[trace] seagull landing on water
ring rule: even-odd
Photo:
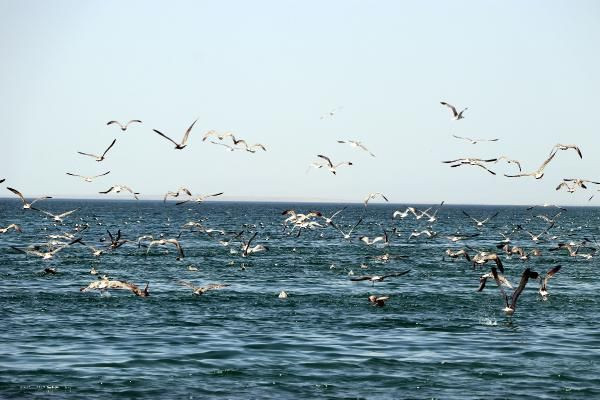
[[[89,156],[95,158],[97,162],[100,162],[104,160],[107,153],[114,145],[116,143],[116,139],[114,139],[112,143],[109,146],[104,152],[101,156],[89,153],[79,152],[77,153],[79,154]]]
[[[177,149],[181,150],[187,146],[187,141],[190,133],[193,127],[197,121],[197,118],[190,126],[186,131],[182,139],[181,143],[178,143],[173,140],[161,132],[155,129],[152,130],[161,136],[175,144],[175,148],[173,149]]]
[[[94,178],[95,179],[99,177],[104,176],[110,173],[110,171],[108,171],[104,173],[99,175],[93,176],[82,176],[80,175],[67,172],[66,174],[70,176],[73,176],[82,178],[83,180],[87,182],[92,182]]]
[[[354,140],[338,140],[337,142],[342,144],[346,143],[353,147],[354,148],[362,149],[363,150],[370,154],[373,158],[374,157],[376,156],[368,150],[360,141]]]
[[[124,125],[120,123],[121,122],[114,120],[110,121],[105,125],[117,124],[120,128],[122,131],[126,131],[129,125],[133,123],[142,123],[142,121],[140,120],[135,119],[129,121]]]
[[[457,109],[452,105],[446,102],[443,101],[439,103],[441,104],[451,109],[451,110],[453,114],[453,120],[459,120],[464,118],[463,113],[469,108],[465,108],[459,112],[457,112]]]
[[[476,144],[480,142],[495,142],[499,140],[498,138],[490,139],[473,138],[457,136],[458,135],[451,135],[455,138],[468,141],[472,144]]]
[[[538,292],[544,301],[547,300],[548,292],[547,288],[548,280],[554,276],[561,268],[561,265],[556,265],[558,266],[553,267],[549,270],[547,272],[544,278],[543,279],[540,275],[539,277],[540,281],[540,287]]]
[[[184,286],[188,287],[192,289],[194,295],[202,295],[208,291],[210,290],[214,290],[224,288],[230,286],[229,284],[210,284],[204,287],[199,287],[190,282],[182,280],[180,280],[177,282]]]
[[[20,198],[23,203],[23,209],[31,209],[33,204],[40,200],[49,199],[53,198],[49,196],[47,196],[41,197],[34,200],[30,203],[26,201],[23,195],[17,190],[10,187],[7,187],[7,189],[15,194],[20,197]]]
[[[111,289],[122,289],[129,290],[137,296],[142,297],[148,297],[149,295],[148,288],[149,284],[148,282],[143,290],[137,286],[131,283],[124,281],[113,280],[109,280],[108,277],[103,277],[102,279],[95,281],[91,283],[87,286],[80,289],[81,292],[84,292],[92,290],[99,290],[103,291]]]
[[[530,278],[537,279],[539,275],[536,271],[532,271],[528,268],[523,272],[521,280],[519,285],[516,290],[512,293],[511,298],[511,302],[509,306],[509,297],[504,290],[498,274],[496,268],[492,266],[492,273],[495,280],[501,292],[505,302],[506,307],[502,310],[508,315],[513,315],[516,310],[516,305],[518,299],[525,287],[527,283]]]

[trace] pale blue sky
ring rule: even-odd
[[[368,192],[382,191],[394,202],[517,204],[543,203],[586,204],[591,192],[566,193],[553,190],[563,177],[577,177],[600,180],[600,51],[600,3],[596,1],[192,1],[1,1],[0,6],[0,89],[3,154],[0,178],[27,194],[47,194],[57,196],[92,196],[116,183],[128,184],[148,199],[184,185],[197,193],[225,192],[223,200],[235,198],[361,201]],[[536,169],[557,142],[580,144],[585,158],[580,161],[573,151],[558,153],[541,180],[503,178],[514,168],[503,164],[494,165],[495,177],[476,167],[450,168],[439,161],[466,156],[494,157],[503,154],[521,160],[525,170]],[[200,139],[208,129],[232,130],[240,137],[267,145],[267,153],[227,152]],[[355,163],[334,176],[324,170],[305,171],[318,153]],[[180,152],[151,130],[156,128],[179,140],[191,122],[199,117],[187,148]],[[439,104],[440,99],[469,108],[463,121],[451,121],[449,111]],[[115,137],[118,142],[101,164],[76,152],[102,152]],[[336,143],[336,139],[360,139],[377,157]],[[473,145],[453,139],[451,135],[500,138],[499,142]],[[145,122],[123,133],[106,121],[135,119]],[[91,176],[108,170],[112,173],[90,184],[68,176],[67,171]],[[318,117],[339,105],[344,107],[333,119],[322,120]],[[599,204],[600,195],[589,204]]]

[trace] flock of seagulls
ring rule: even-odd
[[[553,207],[561,209],[554,215],[535,215],[548,224],[540,233],[533,233],[521,224],[515,224],[512,230],[498,233],[503,239],[498,238],[497,251],[486,248],[477,249],[469,245],[458,248],[447,248],[442,256],[455,260],[463,259],[474,268],[482,268],[491,263],[488,271],[479,276],[478,292],[483,291],[488,280],[493,279],[501,293],[505,314],[515,314],[517,302],[530,280],[539,280],[539,296],[544,300],[549,298],[548,281],[562,269],[560,265],[552,267],[543,276],[530,268],[524,268],[518,286],[509,294],[506,289],[514,289],[506,275],[505,261],[514,257],[522,261],[541,256],[541,251],[536,248],[527,251],[521,246],[512,245],[515,236],[528,237],[533,244],[556,240],[557,236],[552,237],[550,232],[559,222],[564,209],[553,205],[545,204],[527,208],[532,211],[535,207]],[[365,219],[369,202],[378,198],[389,203],[388,197],[381,192],[372,192],[365,197],[363,215],[349,225],[342,225],[339,220],[346,206],[327,217],[320,211],[299,212],[290,209],[282,212],[282,234],[300,236],[302,232],[317,232],[321,238],[328,231],[339,233],[342,240],[351,241],[386,252],[373,257],[382,264],[404,256],[387,253],[391,243],[403,235],[397,227],[386,228],[382,222],[377,224],[382,233],[378,236],[354,235]],[[183,261],[185,240],[180,238],[185,231],[205,234],[232,253],[244,258],[270,252],[269,246],[259,242],[257,225],[247,225],[234,232],[207,227],[203,221],[189,221],[182,228],[182,232],[176,237],[144,235],[137,239],[137,248],[146,248],[145,255],[150,255],[153,248],[169,246],[177,252],[176,261]],[[438,239],[438,233],[435,229],[444,201],[435,209],[418,210],[415,206],[394,211],[389,220],[394,224],[411,217],[425,224],[408,235],[406,241],[446,239],[454,245],[490,232],[489,226],[499,213],[475,218],[463,210],[462,214],[467,218],[469,229],[476,229],[476,233],[458,232]],[[93,257],[98,258],[110,252],[114,252],[133,240],[125,239],[119,229],[115,235],[107,230],[108,238],[103,238],[100,246],[89,245],[84,240],[83,234],[89,224],[76,224],[72,231],[50,236],[47,244],[22,247],[10,246],[16,252],[46,260],[52,259],[60,252],[73,246],[82,246],[90,250]],[[467,165],[479,167],[496,176],[490,166],[503,160],[518,167],[520,173],[504,176],[514,178],[531,176],[538,180],[543,178],[544,170],[560,151],[574,150],[582,158],[581,148],[573,144],[556,144],[536,171],[522,173],[520,161],[501,156],[494,158],[459,158],[442,162],[454,168]],[[115,290],[127,290],[140,297],[150,297],[148,281],[143,288],[127,281],[111,278],[105,274],[81,288],[81,292]],[[268,151],[262,143],[250,144],[245,140],[237,138],[232,132],[220,133],[211,129],[203,135],[202,141],[223,146],[229,151],[242,150],[253,153],[259,150]],[[600,249],[597,241],[586,238],[578,242],[559,242],[549,251],[566,251],[565,255],[590,260]],[[24,210],[37,211],[61,229],[65,226],[66,218],[80,209],[74,209],[55,214],[33,206],[38,202],[52,197],[46,196],[29,201],[16,188],[6,188],[20,198]],[[178,199],[175,204],[201,203],[208,198],[222,196],[223,192],[195,196],[187,187],[181,187],[174,191],[168,191],[163,198],[164,203],[169,198]],[[348,275],[351,282],[369,281],[372,285],[410,274],[411,268],[403,271],[355,276],[351,269]],[[555,189],[573,193],[578,189],[587,189],[588,185],[600,185],[600,182],[579,178],[565,178]],[[340,167],[354,165],[351,161],[334,162],[329,156],[318,154],[320,160],[309,165],[317,169],[325,168],[335,176]],[[177,280],[178,284],[192,290],[193,295],[203,295],[209,291],[228,288],[230,283],[213,283],[202,286],[183,280]],[[179,143],[157,129],[152,131],[174,144],[176,150],[182,150],[188,146],[191,133],[198,120],[196,118],[186,130]],[[114,185],[100,194],[128,192],[137,200],[140,193],[125,185]],[[392,295],[370,295],[367,300],[374,306],[383,307]],[[452,111],[452,119],[457,121],[465,118],[466,107],[460,111],[448,102],[440,102]],[[357,140],[337,140],[342,143],[375,156],[363,143]],[[101,155],[79,152],[101,163],[116,143],[115,138]],[[90,176],[69,172],[65,173],[88,182],[109,175],[111,170],[100,174]],[[133,124],[142,124],[141,120],[133,119],[124,124],[114,120],[105,125],[117,125],[123,133]],[[487,139],[452,136],[474,145],[483,142],[498,142],[498,138]],[[23,229],[14,223],[0,229],[0,234],[22,233]],[[320,118],[332,118],[341,108],[336,108]],[[56,268],[46,267],[45,274],[57,274]],[[279,299],[287,299],[289,295],[285,290],[278,294]],[[100,275],[94,266],[89,274]],[[189,265],[188,270],[195,271],[195,267]],[[364,263],[360,268],[369,268]]]

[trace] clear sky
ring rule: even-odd
[[[93,196],[115,184],[125,184],[142,193],[142,198],[157,197],[184,184],[196,193],[226,192],[222,199],[276,199],[361,201],[368,192],[382,191],[395,203],[438,203],[527,204],[539,203],[588,204],[589,190],[571,194],[554,190],[562,178],[578,177],[600,181],[600,1],[100,1],[0,1],[0,109],[2,156],[0,179],[28,195]],[[476,167],[450,168],[440,161],[467,156],[488,158],[504,155],[521,160],[524,170],[536,170],[556,143],[576,143],[583,149],[583,161],[572,151],[560,152],[550,164],[543,179],[502,177],[515,170],[512,165],[495,164],[496,177]],[[266,144],[268,152],[229,152],[200,139],[207,130],[232,131],[249,142]],[[305,172],[318,153],[355,163],[334,175],[322,169]],[[194,119],[199,118],[186,148],[181,152],[151,130],[156,128],[178,140]],[[465,119],[453,122],[441,99],[466,108]],[[377,157],[335,142],[339,139],[360,139]],[[454,139],[451,135],[498,138],[498,142],[473,145]],[[117,143],[100,164],[76,151],[101,153],[115,137]],[[106,121],[136,119],[144,122],[123,133]],[[65,172],[93,175],[112,171],[91,184],[69,176]],[[319,117],[335,107],[344,107],[331,118]],[[600,205],[600,193],[589,204]],[[0,196],[13,196],[5,190]]]

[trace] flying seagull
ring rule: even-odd
[[[356,224],[352,227],[348,233],[344,233],[337,225],[332,225],[333,227],[339,231],[343,235],[344,239],[350,239],[351,235],[354,230],[362,221],[363,220],[362,217],[361,217]]]
[[[379,196],[382,198],[387,202],[389,202],[389,201],[385,195],[383,193],[379,192],[374,192],[376,193],[369,193],[363,202],[366,208],[368,203],[371,199],[375,199],[378,195]]]
[[[355,148],[358,148],[363,150],[370,154],[373,158],[374,157],[376,156],[368,150],[360,141],[354,140],[338,140],[337,142],[342,144],[346,143]]]
[[[536,179],[540,179],[544,176],[544,172],[543,172],[545,168],[554,157],[556,155],[556,151],[555,151],[551,153],[551,154],[542,164],[538,169],[532,172],[526,173],[521,173],[513,175],[504,174],[505,177],[515,177],[532,176]]]
[[[153,131],[175,144],[175,149],[179,149],[180,150],[186,147],[187,146],[186,144],[190,133],[194,125],[197,121],[197,118],[186,131],[181,142],[182,143],[178,143],[159,131],[155,129],[153,129]]]
[[[451,109],[451,110],[453,114],[453,119],[455,120],[459,120],[464,118],[463,116],[463,112],[467,110],[469,108],[465,108],[459,112],[457,112],[457,109],[452,105],[446,102],[443,101],[439,103],[441,104]]]
[[[120,123],[121,122],[114,120],[110,121],[105,125],[117,124],[120,128],[122,131],[126,131],[126,130],[131,123],[142,123],[142,121],[141,120],[133,119],[135,120],[131,120],[124,125]]]
[[[323,155],[319,155],[317,156],[327,161],[328,168],[330,172],[332,172],[335,176],[336,172],[336,169],[342,165],[346,165],[350,166],[354,164],[353,163],[348,161],[346,162],[341,162],[334,165],[329,157]]]
[[[119,193],[124,190],[129,192],[133,194],[134,198],[138,201],[140,199],[136,196],[140,194],[141,193],[135,192],[129,187],[125,185],[113,185],[112,187],[105,191],[101,191],[98,193],[103,194],[107,194],[114,190],[115,193]]]
[[[30,203],[26,201],[23,195],[17,190],[13,188],[9,187],[7,187],[7,189],[15,194],[20,197],[23,203],[23,209],[28,209],[32,208],[32,205],[38,201],[41,200],[47,199],[51,199],[53,197],[47,196],[41,197],[34,200]]]
[[[400,272],[399,272],[378,276],[380,275],[368,275],[359,277],[351,278],[349,279],[352,281],[362,281],[366,280],[371,281],[373,286],[375,282],[379,282],[383,281],[387,278],[392,277],[396,277],[404,275],[410,272],[412,270],[408,270]]]
[[[540,284],[539,293],[544,301],[547,300],[548,293],[547,286],[548,280],[551,278],[561,269],[561,265],[556,265],[558,266],[553,267],[549,270],[547,272],[544,278],[543,279],[540,275],[539,280],[540,278]]]
[[[214,130],[209,130],[209,131],[205,133],[202,139],[202,141],[206,141],[207,138],[211,136],[215,136],[216,137],[220,140],[222,140],[226,137],[229,137],[234,135],[230,132],[227,132],[223,134],[221,134]]]
[[[204,195],[199,195],[194,198],[192,198],[182,201],[176,203],[176,205],[179,205],[184,204],[190,201],[192,201],[198,203],[199,203],[203,202],[206,198],[210,197],[214,197],[219,196],[223,194],[223,192],[219,192],[219,193]]]
[[[477,227],[483,227],[484,224],[488,222],[492,219],[496,217],[499,213],[500,212],[497,212],[491,216],[483,220],[479,220],[472,217],[465,211],[463,209],[462,213],[469,218],[475,222]]]
[[[104,160],[105,158],[106,153],[111,149],[116,142],[116,139],[114,139],[112,143],[109,146],[104,152],[101,156],[100,156],[93,154],[81,152],[77,152],[80,154],[88,156],[95,158],[97,162],[100,162]]]
[[[174,198],[179,196],[182,192],[188,195],[188,196],[192,196],[192,194],[188,189],[184,187],[180,187],[177,191],[174,192],[170,191],[167,192],[164,197],[163,202],[166,202],[166,200],[168,197],[172,197]]]
[[[108,171],[104,173],[99,175],[93,176],[82,176],[80,175],[67,172],[66,174],[70,176],[80,177],[81,178],[85,181],[88,182],[92,182],[93,180],[94,179],[99,177],[104,176],[110,173],[110,171]]]
[[[52,213],[32,207],[33,210],[41,212],[51,217],[52,217],[53,221],[60,223],[63,223],[63,218],[79,210],[79,208],[72,210],[59,214],[56,215]]]
[[[16,224],[11,224],[4,228],[0,228],[0,234],[2,234],[6,233],[11,229],[13,229],[20,233],[22,233],[22,231],[20,227]]]
[[[468,141],[472,144],[476,144],[479,142],[484,142],[486,141],[491,142],[495,142],[499,140],[498,138],[490,139],[473,138],[457,136],[458,135],[451,135],[455,138]]]
[[[178,239],[166,239],[152,240],[149,244],[146,253],[147,255],[149,252],[151,247],[155,245],[163,245],[172,244],[177,248],[179,256],[175,259],[177,260],[181,260],[185,257],[184,254],[183,250],[180,244],[177,240]]]
[[[453,168],[458,167],[465,165],[469,165],[478,166],[484,169],[492,175],[496,175],[496,173],[488,168],[482,163],[496,162],[498,158],[489,159],[467,158],[461,158],[459,159],[444,161],[441,163],[454,164],[449,166]]]

